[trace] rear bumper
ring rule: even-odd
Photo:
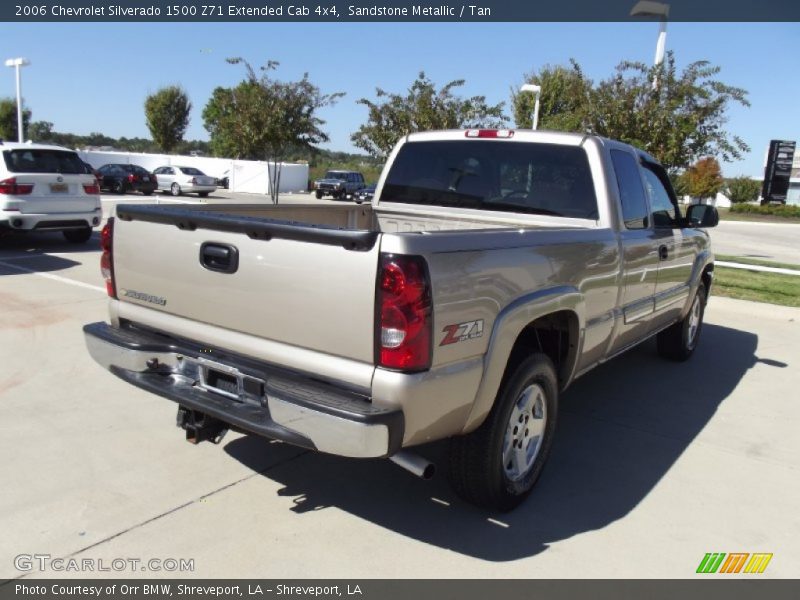
[[[58,231],[70,229],[78,229],[86,227],[94,227],[100,224],[102,217],[101,209],[96,211],[71,213],[44,213],[40,214],[22,213],[9,211],[0,213],[0,229],[8,230],[29,231],[33,230],[44,231]]]
[[[315,381],[305,376],[238,356],[206,349],[189,341],[177,340],[136,329],[112,327],[104,323],[94,323],[84,327],[85,340],[91,356],[101,365],[125,381],[191,409],[206,413],[242,431],[328,453],[351,457],[382,457],[391,455],[401,449],[404,430],[404,420],[402,410],[376,407],[368,399],[351,391]]]

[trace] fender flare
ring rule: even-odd
[[[577,319],[578,325],[577,347],[573,355],[579,356],[583,342],[585,327],[585,299],[578,289],[572,286],[559,286],[524,295],[508,305],[500,312],[494,322],[483,364],[483,374],[468,417],[461,433],[468,433],[479,427],[491,410],[500,386],[512,350],[522,330],[538,319],[557,312],[566,311],[573,312]],[[573,378],[577,361],[573,359],[566,382]]]

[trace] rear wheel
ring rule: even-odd
[[[502,386],[491,411],[482,425],[472,433],[451,439],[448,472],[450,482],[457,494],[467,501],[479,506],[507,511],[516,507],[529,495],[539,477],[549,454],[555,430],[558,406],[558,383],[555,369],[551,360],[543,354],[534,354],[522,362]]]
[[[142,191],[143,195],[148,196],[152,195],[153,191],[151,190],[147,190],[149,191]]]
[[[316,198],[318,199],[322,199],[323,195],[323,194],[321,191],[317,190],[315,194]]]
[[[209,194],[209,192],[200,192],[198,193],[199,197],[207,197]]]
[[[124,183],[119,180],[114,182],[112,189],[114,193],[119,194],[125,194],[126,192],[126,187]]]
[[[170,193],[174,196],[180,196],[182,192],[180,187],[178,183],[173,183],[170,188]]]
[[[91,238],[92,234],[92,229],[88,227],[80,229],[66,230],[62,232],[63,236],[68,242],[77,244],[80,243],[85,243]]]
[[[705,284],[701,283],[692,301],[689,311],[682,321],[676,323],[659,333],[657,337],[657,346],[659,354],[665,358],[677,361],[685,361],[692,355],[698,343],[702,327],[705,306],[707,301],[707,290]]]

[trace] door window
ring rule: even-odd
[[[619,190],[624,223],[627,229],[644,229],[648,227],[648,221],[647,217],[649,211],[638,164],[635,159],[630,153],[618,150],[610,150]]]

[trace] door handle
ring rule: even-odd
[[[200,252],[200,262],[203,267],[212,271],[231,274],[237,271],[238,267],[238,250],[234,245],[206,242],[201,245]]]
[[[668,256],[668,249],[667,245],[660,245],[658,251],[659,259],[663,261],[663,260],[667,260]]]

